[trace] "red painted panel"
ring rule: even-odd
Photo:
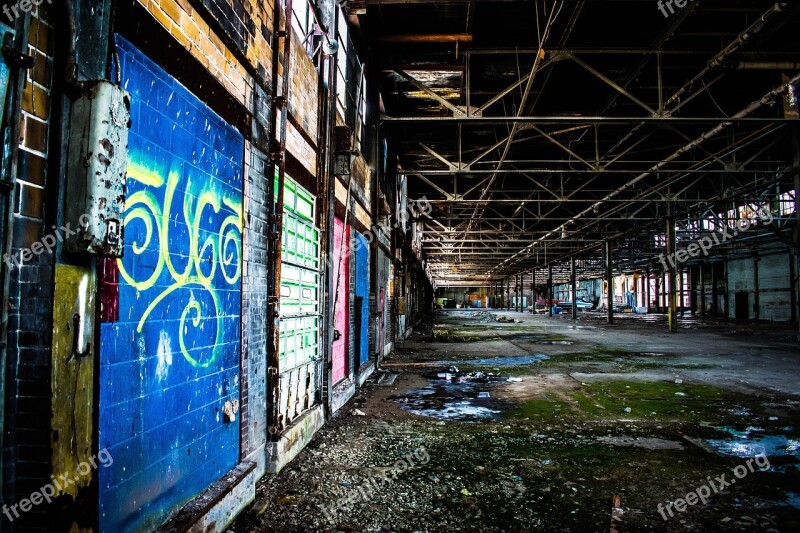
[[[339,332],[338,339],[333,341],[332,382],[337,383],[346,377],[349,369],[347,364],[348,346],[349,274],[349,228],[340,219],[336,218],[334,228],[334,287],[336,298],[334,314],[334,329]]]

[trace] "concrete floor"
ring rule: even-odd
[[[796,371],[800,358],[795,332],[778,325],[738,325],[710,320],[684,320],[679,334],[667,334],[664,316],[622,316],[610,327],[602,314],[583,313],[576,322],[567,316],[549,317],[502,311],[451,311],[438,313],[428,325],[398,347],[398,353],[383,365],[384,372],[398,374],[394,384],[369,382],[354,401],[328,423],[289,468],[260,482],[256,502],[239,517],[229,531],[729,531],[800,531],[800,383]],[[451,380],[437,377],[453,366]],[[496,316],[508,316],[513,322],[497,322]]]

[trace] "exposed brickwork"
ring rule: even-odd
[[[266,337],[268,284],[270,272],[268,265],[268,222],[269,208],[267,183],[268,157],[255,148],[249,147],[246,154],[244,193],[243,266],[242,285],[242,362],[241,385],[241,455],[244,459],[259,449],[266,441],[267,416],[266,409],[266,375],[267,341]]]
[[[225,45],[218,35],[198,11],[186,0],[138,0],[174,38],[177,42],[189,51],[239,102],[248,107],[252,96],[253,79],[248,70]],[[258,65],[270,65],[272,56],[268,41],[263,36],[266,31],[249,34],[243,30],[247,34],[246,49],[241,51],[248,57],[250,69],[256,69]],[[248,3],[252,21],[263,21],[266,28],[271,28],[272,2],[258,2],[251,0]],[[225,26],[241,27],[243,23],[221,18],[226,22]],[[203,2],[209,4],[214,2]]]
[[[4,501],[9,504],[26,497],[43,485],[50,478],[50,426],[51,404],[50,373],[50,348],[52,333],[53,254],[44,253],[22,260],[22,267],[11,269],[9,293],[9,324],[4,463],[5,473]],[[46,188],[50,180],[47,174],[52,106],[51,92],[53,75],[54,35],[49,11],[35,8],[29,31],[29,53],[34,57],[35,67],[28,71],[22,96],[22,110],[20,129],[19,160],[15,197],[12,253],[19,259],[20,253],[48,233],[48,225],[54,222],[44,208]],[[46,508],[33,508],[14,523],[15,527],[29,531],[43,531],[47,528]]]

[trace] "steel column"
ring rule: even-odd
[[[613,274],[612,251],[612,246],[610,241],[605,241],[606,269],[607,291],[607,318],[608,324],[613,324],[614,318],[614,312],[613,308],[614,298],[614,285]]]
[[[577,295],[577,282],[576,265],[576,261],[575,256],[572,256],[570,261],[571,265],[571,281],[572,303],[572,319],[575,320],[578,318]]]
[[[551,317],[553,316],[553,311],[552,311],[554,295],[553,294],[554,287],[553,286],[553,268],[551,263],[548,267],[548,289],[547,293],[548,303],[547,301],[548,316]]]
[[[677,317],[677,300],[676,265],[674,260],[670,261],[667,274],[668,294],[667,302],[668,308],[668,331],[675,334],[678,330]],[[668,204],[669,215],[667,221],[667,256],[674,259],[676,250],[676,228],[673,208],[672,204]]]

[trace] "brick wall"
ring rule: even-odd
[[[266,175],[268,171],[268,157],[257,149],[246,145],[244,195],[243,267],[242,284],[242,357],[241,390],[241,457],[246,458],[257,451],[266,441],[267,419],[266,363],[267,355],[267,307],[269,266],[268,259],[268,196]]]
[[[248,107],[252,98],[253,72],[267,84],[269,70],[264,67],[271,64],[272,54],[269,44],[272,28],[272,2],[228,0],[193,0],[199,8],[195,8],[189,0],[138,0],[169,33],[182,46],[228,90],[240,103]],[[223,42],[223,38],[234,41],[236,54]]]
[[[50,346],[52,331],[53,255],[43,252],[10,271],[6,423],[4,439],[4,478],[8,484],[4,487],[5,502],[17,502],[42,486],[50,477]],[[44,5],[34,9],[29,32],[29,53],[34,57],[35,67],[28,71],[23,92],[17,182],[15,191],[14,226],[12,252],[18,259],[21,251],[41,239],[55,221],[53,211],[45,212],[44,205],[49,179],[47,169],[49,162],[50,125],[52,117],[51,92],[53,76],[54,34],[50,12]],[[29,531],[45,530],[47,523],[43,508],[35,508],[15,522],[15,527]]]

